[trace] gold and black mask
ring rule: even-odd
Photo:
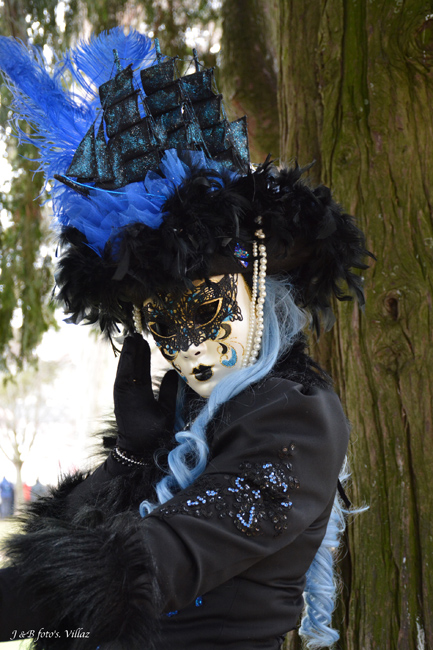
[[[155,299],[145,304],[143,308],[143,315],[148,329],[152,334],[156,343],[165,357],[171,359],[180,351],[187,351],[191,345],[198,345],[207,340],[214,340],[219,336],[220,331],[230,327],[224,321],[242,320],[242,313],[236,301],[236,275],[225,275],[219,281],[205,280],[179,298],[174,298],[171,294],[160,292],[156,294]]]

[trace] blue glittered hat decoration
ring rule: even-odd
[[[249,156],[247,126],[245,117],[230,123],[222,112],[222,97],[215,88],[212,69],[202,68],[194,51],[195,73],[183,76],[179,75],[175,57],[166,59],[160,53],[158,39],[155,39],[156,63],[140,70],[140,85],[135,82],[132,64],[122,69],[117,52],[113,52],[117,71],[111,79],[99,86],[101,112],[82,140],[65,175],[56,175],[56,178],[79,192],[85,193],[93,186],[112,190],[144,179],[149,171],[157,169],[166,150],[173,149],[201,151],[209,161],[219,162],[230,170],[247,173],[249,166]]]

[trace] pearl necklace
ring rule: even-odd
[[[136,332],[141,334],[143,332],[142,319],[141,309],[135,305],[133,307],[133,320],[135,331]]]
[[[251,303],[251,311],[249,323],[249,330],[247,340],[247,344],[242,367],[248,367],[255,363],[260,352],[264,325],[264,306],[266,295],[266,281],[267,259],[266,247],[263,242],[258,245],[257,241],[253,241],[253,255],[254,259],[253,268],[253,279]],[[261,228],[255,231],[256,240],[264,240],[266,236]],[[263,219],[258,216],[257,221],[260,225]]]

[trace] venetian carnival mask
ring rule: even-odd
[[[249,288],[241,275],[212,276],[208,281],[202,280],[194,282],[194,288],[177,299],[169,294],[159,293],[152,299],[145,302],[143,308],[143,315],[148,328],[161,352],[193,390],[203,397],[209,397],[214,387],[230,373],[241,368],[246,354],[251,308],[251,300]]]

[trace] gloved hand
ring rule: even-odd
[[[114,410],[118,428],[118,435],[117,444],[119,448],[140,455],[152,453],[162,438],[172,435],[173,431],[178,380],[178,376],[175,370],[168,371],[162,380],[158,400],[155,399],[152,389],[150,366],[150,349],[148,344],[139,333],[125,339],[119,362],[114,388]]]

